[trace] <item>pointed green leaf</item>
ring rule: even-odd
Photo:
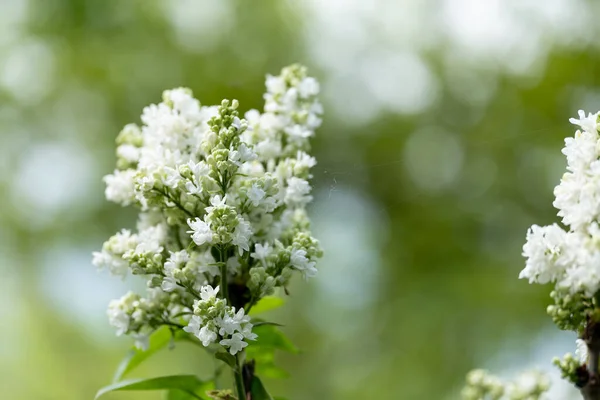
[[[267,296],[259,300],[256,305],[253,306],[248,315],[255,315],[276,309],[280,307],[285,303],[284,299],[276,296]]]
[[[255,400],[273,400],[273,398],[266,390],[264,386],[259,378],[255,376],[252,381],[251,388],[252,399]]]
[[[265,325],[270,325],[282,327],[283,325],[278,323],[260,320],[261,319],[254,319],[253,318],[252,323],[254,327]]]
[[[150,335],[148,348],[145,351],[134,347],[130,350],[120,364],[113,378],[113,382],[117,382],[123,379],[124,376],[133,370],[143,362],[173,341],[185,340],[189,340],[190,336],[186,332],[179,330],[173,334],[170,328],[166,326],[162,326],[156,330]]]
[[[227,364],[233,369],[237,369],[237,361],[235,357],[229,353],[227,352],[218,352],[216,353],[215,354],[215,358],[225,362]]]
[[[166,325],[158,329],[151,334],[149,340],[149,345],[146,350],[142,350],[135,347],[129,350],[126,356],[122,361],[117,369],[113,378],[113,382],[119,382],[127,373],[131,371],[139,365],[145,360],[161,349],[168,345],[172,337],[171,331]]]
[[[248,349],[252,346],[257,347],[265,347],[283,350],[292,353],[298,353],[299,351],[294,345],[277,326],[272,325],[261,325],[253,328],[253,332],[258,335],[257,339],[249,344]]]
[[[132,391],[155,390],[160,390],[175,389],[183,392],[191,396],[195,399],[202,399],[200,394],[212,388],[212,382],[206,382],[202,381],[193,375],[176,375],[145,379],[135,379],[114,383],[99,390],[95,397],[96,400],[106,393],[117,391]]]

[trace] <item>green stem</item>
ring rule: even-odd
[[[223,297],[227,302],[228,305],[229,303],[228,283],[227,278],[227,269],[224,251],[220,245],[219,247],[219,259],[221,279],[221,290]]]
[[[245,400],[247,399],[243,376],[243,370],[240,361],[240,352],[236,356],[236,367],[234,370],[234,374],[238,396],[238,400]]]

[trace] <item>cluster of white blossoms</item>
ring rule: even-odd
[[[285,287],[295,270],[306,278],[316,275],[316,261],[322,254],[318,241],[311,235],[305,206],[311,201],[311,169],[317,162],[307,153],[310,149],[309,140],[321,122],[322,108],[317,98],[319,86],[315,79],[307,76],[305,67],[294,65],[283,69],[280,76],[267,76],[264,112],[249,110],[243,120],[238,113],[238,102],[223,100],[220,106],[202,106],[187,88],[164,91],[162,103],[144,108],[141,127],[134,124],[126,125],[117,138],[117,169],[105,178],[107,199],[125,206],[134,205],[140,209],[137,232],[122,230],[103,244],[102,251],[93,254],[93,264],[122,277],[129,273],[146,277],[149,288],[146,298],[130,293],[110,304],[108,315],[118,333],[142,338],[161,325],[178,326],[195,335],[206,346],[217,342],[232,354],[239,352],[255,337],[247,312],[264,296],[272,293],[276,287]]]
[[[528,279],[530,283],[554,283],[555,288],[551,295],[556,303],[547,309],[561,329],[581,330],[589,312],[594,305],[594,297],[600,288],[600,137],[598,131],[598,113],[586,115],[580,110],[578,119],[571,119],[570,122],[580,127],[573,136],[566,139],[563,151],[567,159],[567,171],[554,191],[555,197],[554,205],[558,210],[565,228],[555,224],[543,227],[535,225],[530,228],[527,234],[527,241],[523,249],[523,255],[527,258],[526,265],[519,277]]]
[[[546,376],[537,371],[527,371],[517,377],[514,381],[506,382],[484,370],[479,369],[471,371],[467,376],[466,384],[461,393],[463,399],[468,400],[535,400],[544,399],[543,395],[547,392],[550,387],[550,381]]]

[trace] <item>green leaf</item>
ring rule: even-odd
[[[192,395],[180,390],[174,389],[172,389],[167,392],[165,399],[168,400],[194,400],[198,398],[196,395]],[[200,396],[202,398],[206,398],[201,395]]]
[[[118,382],[127,374],[137,367],[144,361],[169,344],[174,337],[170,329],[166,326],[162,326],[155,331],[150,335],[148,348],[144,350],[133,347],[127,354],[120,364],[113,378],[113,382]]]
[[[193,375],[176,375],[145,379],[135,379],[114,383],[99,390],[95,397],[96,400],[106,393],[117,391],[130,391],[153,390],[166,390],[168,389],[182,391],[190,396],[194,399],[203,399],[200,394],[212,388],[212,382],[206,382],[202,381]]]
[[[229,353],[225,352],[218,352],[216,353],[215,354],[215,358],[225,362],[227,364],[233,369],[237,369],[237,361],[235,357]]]
[[[253,346],[256,347],[264,347],[278,349],[292,353],[298,353],[299,351],[294,345],[277,326],[269,324],[270,325],[261,325],[253,328],[253,332],[258,335],[257,339],[249,344],[248,349]]]
[[[273,398],[266,390],[260,379],[258,377],[254,376],[254,377],[251,384],[251,389],[252,399],[255,400],[273,400]]]
[[[173,341],[188,341],[199,346],[200,343],[183,330],[178,330],[174,332],[167,326],[161,326],[150,335],[148,348],[144,350],[139,349],[136,347],[131,348],[123,360],[122,360],[113,377],[113,382],[117,382],[123,379],[124,376],[129,373],[147,359],[168,345]],[[202,346],[201,346],[203,349],[208,350]]]
[[[265,325],[270,325],[282,327],[283,325],[278,323],[260,320],[261,319],[254,319],[253,318],[252,323],[254,327]]]
[[[284,299],[276,296],[266,296],[259,300],[256,305],[253,306],[248,315],[255,315],[276,309],[280,307],[285,303]]]

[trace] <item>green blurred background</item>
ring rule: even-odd
[[[225,97],[239,99],[243,109],[261,108],[264,76],[294,62],[305,63],[321,83],[326,119],[315,140],[315,201],[311,209],[315,233],[327,251],[316,280],[294,282],[287,306],[271,315],[304,351],[299,355],[281,355],[280,361],[291,373],[290,379],[267,382],[273,393],[294,400],[333,399],[456,399],[467,370],[480,365],[508,377],[525,368],[536,367],[552,372],[551,356],[574,350],[574,336],[556,331],[544,313],[548,290],[516,279],[524,263],[520,255],[527,226],[556,221],[552,192],[564,169],[563,138],[574,131],[568,120],[579,109],[600,110],[600,3],[581,0],[288,0],[0,0],[0,346],[0,398],[10,400],[90,400],[98,388],[108,382],[131,340],[115,337],[105,318],[105,305],[132,285],[93,270],[90,253],[119,228],[134,225],[135,212],[104,201],[102,176],[113,170],[115,136],[124,124],[138,121],[143,106],[160,100],[162,89],[188,85],[203,104],[213,104]],[[133,375],[142,376],[188,372],[207,374],[214,365],[200,350],[183,345],[162,353]],[[106,399],[160,399],[159,393],[122,393]],[[575,398],[557,379],[551,399]]]

